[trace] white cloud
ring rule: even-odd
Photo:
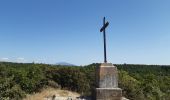
[[[9,58],[0,58],[4,60],[9,60]]]
[[[24,58],[20,58],[22,57],[18,58],[16,59],[18,60],[24,60]]]
[[[17,59],[16,57],[16,62],[22,63],[26,62],[25,58],[19,57]]]
[[[1,58],[1,61],[8,61],[10,59],[8,58]]]

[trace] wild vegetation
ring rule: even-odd
[[[48,87],[58,88],[70,90],[78,92],[83,95],[91,95],[93,90],[95,87],[95,70],[96,66],[99,66],[99,64],[93,64],[85,66],[62,66],[54,65],[40,64],[28,63],[26,64],[20,63],[0,62],[0,100],[19,100],[25,97],[27,95],[25,94],[30,94],[38,92],[42,89]],[[140,65],[122,64],[118,64],[114,66],[117,66],[119,73],[119,87],[123,89],[123,95],[131,100],[169,100],[170,98],[170,66],[150,65]]]

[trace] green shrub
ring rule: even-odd
[[[0,80],[0,97],[1,99],[0,100],[2,99],[3,100],[9,100],[7,99],[12,100],[10,99],[14,100],[18,100],[22,99],[25,95],[25,93],[21,88],[21,87],[14,82],[12,77],[8,78],[5,78]]]

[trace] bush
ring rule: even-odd
[[[13,80],[13,78],[9,77],[11,78],[5,78],[0,80],[0,100],[9,100],[7,99],[12,100],[10,99],[14,100],[18,100],[22,99],[25,95],[25,93],[21,88],[20,86],[16,84]]]

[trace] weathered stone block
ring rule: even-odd
[[[102,65],[101,63],[101,67],[100,65],[96,70],[96,83],[98,88],[117,88],[118,86],[118,75],[117,68],[113,65],[110,63],[103,63]]]
[[[96,100],[121,100],[122,98],[122,90],[119,88],[96,88]]]

